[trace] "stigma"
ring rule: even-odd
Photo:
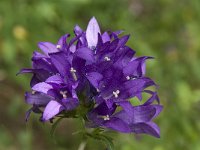
[[[72,67],[71,66],[70,71],[75,81],[77,81],[76,70]]]
[[[67,91],[60,91],[60,93],[63,97],[65,100],[67,97]]]
[[[118,98],[118,96],[120,92],[119,90],[115,90],[117,91],[113,91],[113,94],[115,98]]]
[[[111,59],[110,58],[106,56],[107,57],[104,57],[105,62],[106,61],[110,61]]]
[[[61,45],[56,45],[56,48],[59,49],[61,48]]]
[[[126,76],[126,79],[129,80],[131,79],[130,76]]]
[[[106,121],[110,120],[110,119],[109,115],[105,115],[107,116],[103,116],[104,121]]]
[[[32,90],[31,94],[34,95],[36,92],[37,91]]]
[[[97,88],[96,87],[97,92],[99,92],[101,91]]]

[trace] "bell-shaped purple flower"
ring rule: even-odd
[[[26,102],[32,106],[26,113],[27,120],[31,112],[37,113],[41,113],[41,120],[44,121],[52,120],[56,117],[64,117],[68,112],[73,111],[73,116],[80,116],[84,118],[87,123],[87,127],[95,128],[102,127],[125,133],[134,133],[138,134],[145,133],[156,137],[160,137],[159,127],[152,120],[157,117],[162,110],[156,90],[157,86],[154,81],[145,75],[146,70],[145,65],[147,60],[153,58],[148,56],[137,57],[135,54],[136,52],[127,45],[130,35],[121,36],[122,31],[107,31],[101,34],[100,28],[96,19],[93,17],[89,22],[86,31],[82,30],[77,24],[74,28],[74,36],[70,40],[70,35],[66,34],[60,38],[56,44],[48,42],[39,42],[38,47],[42,52],[34,51],[32,58],[32,68],[26,68],[21,70],[18,74],[29,73],[33,74],[30,85],[32,92],[26,92],[25,97]],[[136,107],[131,104],[131,99],[135,97],[142,103]],[[144,93],[149,94],[150,97],[144,102],[142,95]],[[153,103],[158,101],[158,104]]]

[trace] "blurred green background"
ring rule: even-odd
[[[40,0],[0,0],[0,150],[77,150],[82,139],[77,135],[72,135],[79,127],[78,121],[67,120],[63,121],[58,127],[55,140],[51,138],[49,133],[51,125],[38,122],[39,116],[35,115],[31,115],[30,121],[25,124],[24,117],[25,112],[29,107],[24,102],[24,91],[29,89],[29,84],[30,76],[14,76],[22,68],[31,66],[30,58],[33,51],[38,49],[37,42],[42,41],[51,41],[55,43],[59,37],[67,32],[73,33],[73,25],[78,24],[85,29],[90,18],[94,15],[99,22],[102,31],[110,29],[115,30],[123,29],[132,35],[128,44],[137,51],[137,56],[146,55],[154,56],[157,59],[147,62],[147,74],[152,78],[160,85],[159,92],[161,102],[164,106],[164,110],[156,121],[159,125],[161,129],[161,138],[157,139],[146,135],[138,136],[122,134],[115,134],[115,140],[116,150],[200,150],[200,62],[200,0],[93,0],[48,0],[44,1]],[[101,143],[97,141],[90,140],[85,148],[88,150],[100,150],[105,149]]]

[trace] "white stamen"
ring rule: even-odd
[[[114,94],[115,98],[117,98],[120,92],[119,90],[115,90],[117,91],[113,91],[113,96]]]
[[[71,66],[70,71],[75,81],[77,81],[77,77],[75,73],[76,73],[76,70],[72,67]]]
[[[97,90],[96,88],[97,92],[101,92],[100,91],[97,87]]]
[[[33,90],[31,93],[33,95],[37,92]]]
[[[105,115],[107,116],[103,116],[103,118],[105,121],[110,120],[110,119],[109,115]]]
[[[130,76],[126,76],[126,79],[129,80],[131,79]]]
[[[61,45],[56,45],[56,48],[59,49],[61,48]]]
[[[76,70],[72,67],[70,68],[70,72],[74,72],[75,74]]]
[[[106,56],[107,57],[104,57],[105,62],[106,61],[110,61],[111,59],[110,58]]]
[[[63,97],[64,99],[67,98],[67,91],[60,91],[60,93]]]

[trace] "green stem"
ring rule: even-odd
[[[79,150],[84,150],[86,146],[87,142],[86,141],[82,141],[79,146],[78,149]]]

